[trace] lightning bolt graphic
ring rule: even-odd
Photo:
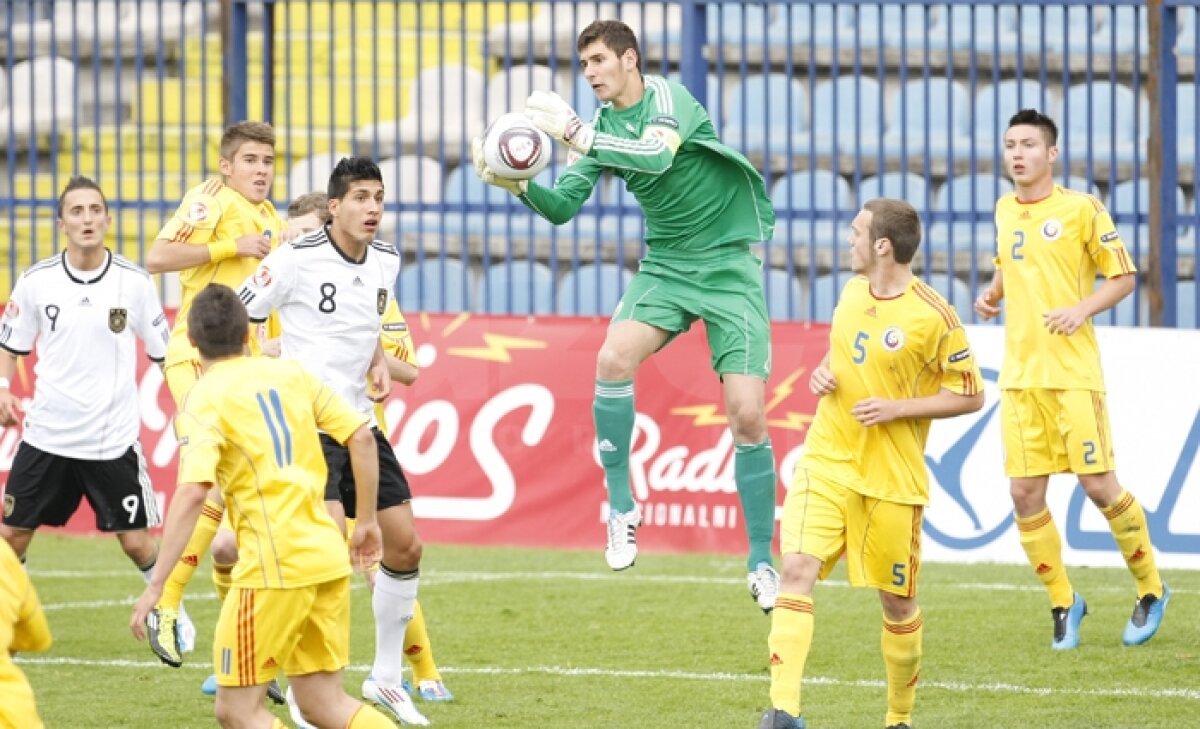
[[[482,337],[485,346],[479,347],[451,347],[446,352],[451,355],[497,362],[508,363],[512,361],[509,350],[522,349],[544,349],[548,345],[543,341],[534,340],[489,333],[483,333]]]
[[[728,422],[725,415],[718,412],[718,406],[714,404],[699,404],[674,408],[670,410],[671,414],[689,416],[693,416],[692,426],[724,425]]]
[[[670,410],[671,414],[692,417],[692,426],[726,425],[727,417],[719,411],[719,406],[715,404],[699,404],[674,408]],[[794,384],[805,373],[805,368],[801,367],[789,374],[783,381],[773,388],[771,399],[766,403],[764,410],[769,413],[788,398],[795,390]],[[769,425],[781,428],[800,431],[805,430],[812,421],[812,415],[787,411],[784,417],[767,419]]]

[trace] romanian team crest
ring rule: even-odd
[[[198,223],[204,221],[208,216],[208,208],[202,201],[195,201],[190,205],[188,213],[188,220],[193,223]]]
[[[905,335],[902,329],[898,327],[890,327],[882,334],[882,343],[885,349],[892,352],[897,351],[903,347],[905,340]]]
[[[10,494],[5,494],[3,505],[3,514],[5,518],[10,518],[15,508],[15,497]]]
[[[118,334],[124,331],[127,325],[128,314],[126,308],[111,308],[108,321],[109,327],[112,332]]]
[[[1063,225],[1056,219],[1051,218],[1044,223],[1041,229],[1042,237],[1048,242],[1052,242],[1058,239],[1061,235],[1063,231]]]
[[[10,319],[16,319],[19,315],[19,306],[15,301],[10,299],[7,304],[4,311],[5,318]]]
[[[381,316],[385,311],[388,299],[388,290],[381,288],[377,290],[377,311]]]

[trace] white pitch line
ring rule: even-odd
[[[768,683],[769,677],[760,674],[707,673],[666,670],[621,670],[579,667],[541,666],[512,668],[494,667],[440,667],[442,673],[486,675],[512,675],[531,674],[574,677],[628,678],[759,683]],[[1200,690],[1181,688],[1142,689],[1138,688],[1058,688],[1029,686],[1007,683],[980,683],[921,681],[922,690],[936,689],[957,693],[987,693],[1049,696],[1060,695],[1115,698],[1181,699],[1200,702]],[[41,657],[20,655],[14,661],[27,665],[64,665],[103,668],[161,669],[162,664],[156,661],[138,661],[123,659],[96,660],[65,657]],[[848,680],[829,677],[816,676],[804,678],[804,684],[877,690],[886,687],[885,682],[878,680]],[[203,662],[190,662],[183,667],[211,673],[211,666]],[[348,665],[348,671],[368,673],[372,667],[366,664]]]
[[[422,573],[422,584],[427,587],[500,581],[565,581],[598,582],[602,581],[665,584],[738,585],[744,584],[744,577],[668,575],[563,571],[520,571],[500,572],[431,570]],[[970,591],[989,591],[1041,593],[1045,589],[1040,585],[1027,584],[970,582],[944,583],[927,581],[922,585],[925,591],[943,589]],[[30,572],[35,580],[43,578],[82,579],[129,576],[130,572],[94,571],[35,571]],[[120,600],[103,600],[46,604],[46,610],[82,609],[133,604],[134,597]],[[1089,587],[1087,593],[1102,592],[1112,594],[1130,593],[1130,587],[1115,584]],[[850,584],[843,580],[829,580],[819,584],[833,588],[848,588]],[[1200,594],[1200,589],[1174,588],[1172,592],[1179,595]],[[188,594],[192,598],[212,599],[215,593]],[[363,589],[363,582],[355,580],[351,589]]]

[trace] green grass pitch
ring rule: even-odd
[[[436,727],[539,729],[561,726],[613,729],[753,729],[768,701],[766,640],[770,623],[749,598],[740,559],[722,556],[642,554],[635,568],[619,575],[606,570],[600,549],[584,552],[426,545],[420,588],[437,660],[456,702],[418,705]],[[1195,726],[1200,712],[1200,631],[1194,606],[1200,593],[1200,572],[1166,572],[1174,596],[1161,633],[1145,647],[1124,648],[1119,637],[1133,604],[1132,580],[1122,569],[1072,569],[1074,584],[1090,603],[1079,651],[1052,653],[1047,597],[1028,569],[1017,566],[924,564],[920,601],[925,613],[924,658],[915,716],[915,728],[1030,727],[1042,728]],[[205,564],[197,574],[188,604],[200,632],[199,645],[181,670],[168,669],[128,633],[129,610],[143,583],[113,539],[37,535],[29,551],[29,568],[47,611],[56,642],[49,653],[19,656],[50,729],[213,727],[212,701],[198,687],[210,670],[210,647],[217,606]],[[882,728],[885,700],[879,643],[880,607],[874,591],[848,588],[841,569],[816,589],[816,636],[806,673],[805,716],[811,729]],[[373,630],[368,593],[356,577],[351,658],[345,685],[355,693],[373,655]]]

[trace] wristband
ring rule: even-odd
[[[210,261],[216,262],[237,256],[237,242],[233,239],[222,239],[206,244],[210,255]]]

